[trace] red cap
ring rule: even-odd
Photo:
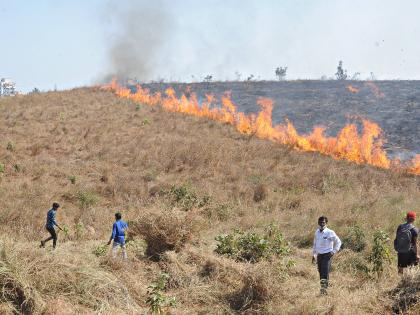
[[[414,211],[410,211],[408,212],[407,213],[407,219],[415,219],[416,217],[416,213]]]

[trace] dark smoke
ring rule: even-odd
[[[110,69],[109,73],[106,77],[116,76],[121,79],[126,78],[135,78],[141,81],[145,81],[151,78],[154,73],[155,63],[160,54],[160,51],[169,33],[171,22],[171,18],[169,13],[165,8],[163,1],[149,1],[143,0],[137,1],[133,1],[125,2],[123,7],[113,5],[108,8],[110,19],[116,28],[115,32],[111,38],[109,50],[109,63]]]

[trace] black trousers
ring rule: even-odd
[[[57,241],[57,236],[56,232],[54,228],[46,227],[47,231],[51,234],[51,238],[50,236],[46,241],[48,241],[52,239],[53,241],[53,246],[55,249]]]
[[[318,270],[320,277],[320,279],[324,279],[328,280],[329,278],[329,273],[331,266],[332,257],[332,253],[330,252],[328,253],[322,254],[318,254],[317,257],[317,262]]]

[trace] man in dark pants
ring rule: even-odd
[[[327,228],[328,219],[324,216],[320,216],[318,220],[319,227],[315,233],[313,248],[313,254],[312,261],[314,264],[316,260],[320,277],[320,281],[321,287],[320,293],[323,295],[327,294],[328,283],[329,277],[329,273],[331,266],[331,261],[334,254],[338,252],[341,246],[341,241],[338,237],[334,231]]]
[[[51,236],[44,240],[41,240],[41,244],[40,247],[45,247],[45,243],[51,240],[53,240],[53,249],[57,248],[56,247],[57,239],[57,235],[54,226],[56,226],[61,230],[63,229],[57,224],[55,219],[56,215],[56,212],[60,206],[58,203],[54,202],[51,209],[48,211],[47,216],[46,226],[45,226],[47,230],[51,235]]]
[[[394,243],[394,247],[398,254],[398,273],[403,274],[404,268],[417,265],[419,261],[420,257],[418,251],[418,247],[417,242],[419,231],[413,224],[416,218],[416,213],[412,211],[409,211],[406,216],[406,222],[398,226]]]

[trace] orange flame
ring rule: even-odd
[[[226,92],[221,98],[222,108],[210,108],[216,99],[213,95],[207,93],[205,99],[200,105],[194,92],[189,92],[189,98],[184,94],[178,98],[174,89],[169,87],[162,96],[159,92],[151,94],[149,90],[137,85],[137,93],[131,93],[130,89],[118,85],[116,79],[102,88],[113,91],[117,96],[130,99],[136,102],[152,106],[161,105],[166,111],[177,112],[207,118],[232,125],[241,133],[251,135],[283,144],[288,144],[299,150],[308,151],[316,151],[337,159],[343,159],[360,164],[364,163],[387,169],[402,169],[413,174],[420,175],[420,153],[407,166],[403,167],[398,159],[390,160],[382,147],[384,142],[381,129],[377,124],[366,119],[361,119],[363,128],[360,135],[356,124],[348,124],[341,129],[336,137],[329,137],[324,135],[326,127],[320,126],[315,126],[310,134],[300,135],[292,123],[288,121],[284,124],[273,125],[272,120],[273,101],[268,98],[258,98],[257,103],[262,109],[258,114],[247,114],[237,111],[237,107],[232,101],[230,92]]]
[[[354,94],[357,94],[359,91],[360,90],[356,88],[351,85],[349,85],[346,87],[348,91]]]
[[[374,82],[370,81],[369,81],[365,83],[371,90],[374,95],[378,98],[384,98],[385,96],[385,95]]]

